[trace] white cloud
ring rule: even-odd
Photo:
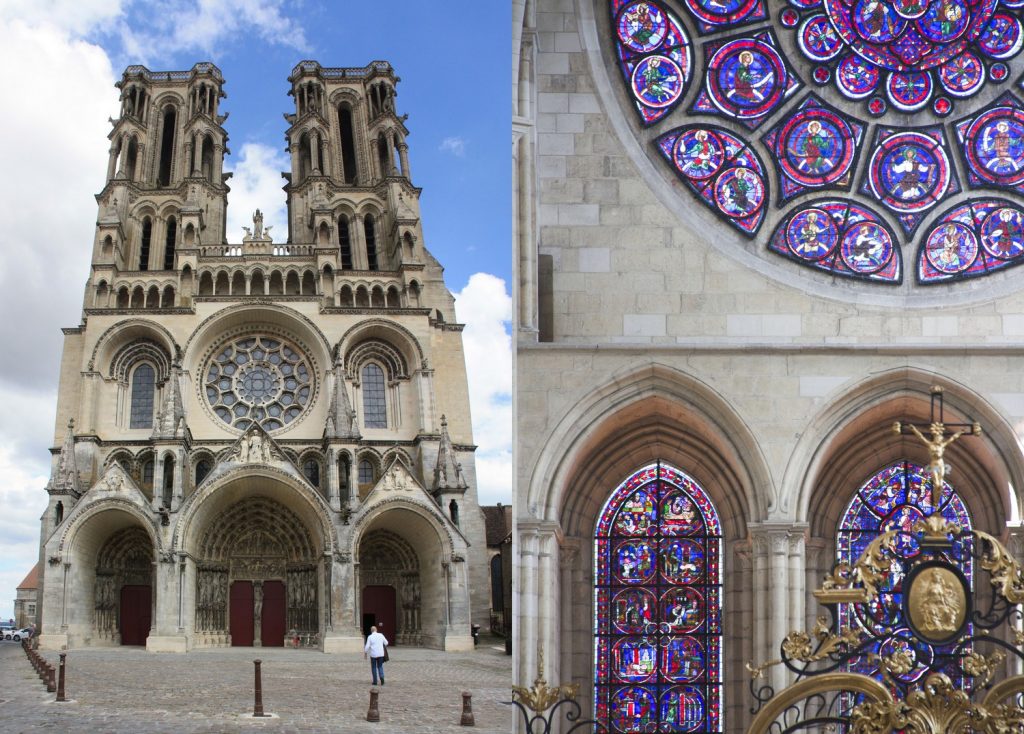
[[[444,139],[439,147],[442,152],[449,152],[458,157],[464,157],[466,149],[467,143],[463,138],[456,136],[449,136]]]
[[[0,0],[0,18],[17,18],[33,26],[48,27],[81,38],[115,36],[122,44],[121,54],[132,63],[148,64],[162,61],[178,53],[200,54],[211,59],[233,42],[257,39],[263,42],[290,47],[304,53],[311,50],[301,25],[287,15],[285,0]]]
[[[179,53],[198,53],[213,59],[233,42],[255,38],[263,42],[286,46],[305,52],[311,50],[301,25],[286,15],[283,0],[137,0],[131,5],[146,22],[130,24],[126,19],[119,24],[118,31],[127,56],[148,63]]]
[[[513,414],[511,397],[513,380],[511,332],[512,300],[506,289],[505,281],[491,274],[477,273],[472,275],[463,290],[455,294],[457,318],[464,324],[463,339],[468,377],[474,436],[479,448],[475,456],[480,504],[511,503],[513,472],[512,458]]]
[[[242,226],[252,227],[252,216],[258,207],[263,214],[265,227],[272,226],[271,237],[277,242],[285,242],[288,236],[286,197],[282,187],[285,182],[280,173],[291,169],[288,157],[273,147],[257,143],[247,143],[242,146],[233,171],[234,175],[228,182],[231,190],[228,196],[227,219],[227,241],[233,243],[241,242],[243,235]]]
[[[97,46],[68,37],[66,30],[50,24],[36,25],[8,19],[20,4],[0,1],[0,94],[10,105],[0,146],[0,198],[4,203],[4,234],[2,254],[9,266],[0,268],[0,310],[17,317],[0,320],[0,340],[6,346],[0,353],[0,402],[6,406],[0,421],[0,618],[9,618],[16,587],[38,558],[39,517],[48,499],[43,489],[49,474],[49,448],[54,441],[53,420],[63,327],[79,324],[84,283],[88,274],[97,210],[94,196],[103,186],[107,160],[109,116],[117,112],[116,80],[106,53]],[[61,12],[68,28],[88,24],[98,12],[98,4],[70,2],[47,4]],[[31,60],[32,74],[25,74],[26,58]],[[23,5],[42,14],[34,2]]]
[[[78,325],[83,287],[88,274],[97,210],[94,194],[101,190],[107,166],[109,115],[117,111],[117,93],[109,60],[101,48],[81,41],[73,41],[55,27],[0,22],[0,95],[10,103],[0,142],[0,169],[7,173],[0,181],[0,201],[4,202],[4,256],[17,263],[16,267],[0,268],[0,308],[5,313],[18,314],[18,318],[0,321],[0,338],[6,346],[0,354],[0,375],[19,384],[48,388],[56,383],[62,327]],[[32,74],[24,73],[25,59],[32,59]],[[44,90],[60,90],[59,94],[47,94]]]
[[[123,0],[0,0],[0,18],[18,18],[32,25],[46,25],[77,36],[85,35],[97,27],[109,23],[122,15]]]

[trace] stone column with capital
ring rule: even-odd
[[[363,641],[359,621],[358,609],[356,605],[359,588],[357,571],[351,553],[344,551],[336,551],[323,561],[331,564],[330,573],[329,603],[331,607],[331,626],[325,628],[323,639],[323,653],[357,653],[363,650]]]
[[[151,629],[146,641],[146,649],[150,652],[178,652],[182,653],[187,651],[187,638],[179,628],[179,602],[182,591],[179,587],[187,577],[180,573],[177,554],[171,551],[158,552],[153,567],[153,580],[154,610]]]
[[[790,630],[791,615],[790,604],[790,538],[794,529],[791,524],[775,523],[763,523],[750,526],[754,550],[755,598],[755,644],[759,637],[766,642],[756,658],[757,663],[777,658],[783,640]],[[785,686],[790,676],[784,666],[773,666],[768,673],[770,683],[777,691]]]

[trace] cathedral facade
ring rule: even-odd
[[[934,514],[1000,538],[1021,558],[1024,423],[1022,254],[1024,250],[1024,130],[1020,97],[1022,18],[1016,3],[643,0],[513,0],[513,136],[517,343],[517,444],[515,609],[516,683],[577,684],[584,717],[597,719],[600,731],[745,732],[763,685],[779,691],[793,676],[781,665],[754,681],[747,666],[777,659],[787,633],[813,630],[817,615],[829,616],[812,595],[838,562],[853,564],[869,539],[893,530],[910,556],[917,519]],[[845,607],[844,624],[900,626],[899,588],[870,613]],[[939,646],[921,646],[893,685],[916,686],[940,655]],[[871,653],[882,656],[899,643],[899,632]],[[998,668],[996,679],[1021,670],[1016,660]]]
[[[362,650],[362,635],[376,623],[394,643],[458,650],[472,647],[471,623],[488,619],[488,577],[483,518],[478,503],[462,332],[439,264],[424,246],[417,189],[409,169],[405,120],[395,109],[397,75],[386,61],[355,68],[326,68],[307,60],[288,76],[295,107],[288,115],[287,232],[271,232],[258,209],[240,241],[226,230],[227,193],[224,80],[217,66],[201,62],[188,71],[158,72],[131,65],[119,81],[121,111],[113,125],[106,185],[97,196],[98,218],[81,325],[65,330],[53,466],[41,531],[40,646],[145,645],[149,650],[182,652],[200,647],[305,645],[331,652]]]

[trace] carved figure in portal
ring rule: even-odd
[[[262,582],[253,582],[254,590],[254,621],[258,624],[261,620],[263,601],[263,589]]]

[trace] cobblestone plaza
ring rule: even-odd
[[[72,650],[67,657],[67,703],[58,704],[35,675],[19,644],[0,644],[0,676],[6,682],[0,694],[0,731],[7,733],[50,731],[136,733],[273,731],[277,732],[418,733],[467,731],[509,732],[512,710],[506,704],[512,662],[494,640],[468,653],[446,653],[438,650],[398,647],[386,667],[387,685],[379,690],[380,723],[366,722],[370,686],[369,667],[360,655],[325,655],[316,651],[280,649],[229,649],[197,651],[185,656],[149,653],[134,647]],[[261,721],[250,718],[253,706],[253,662],[262,659],[264,711],[275,716]],[[463,689],[472,692],[476,727],[471,729],[460,726]],[[57,663],[57,653],[46,652],[46,660]]]

